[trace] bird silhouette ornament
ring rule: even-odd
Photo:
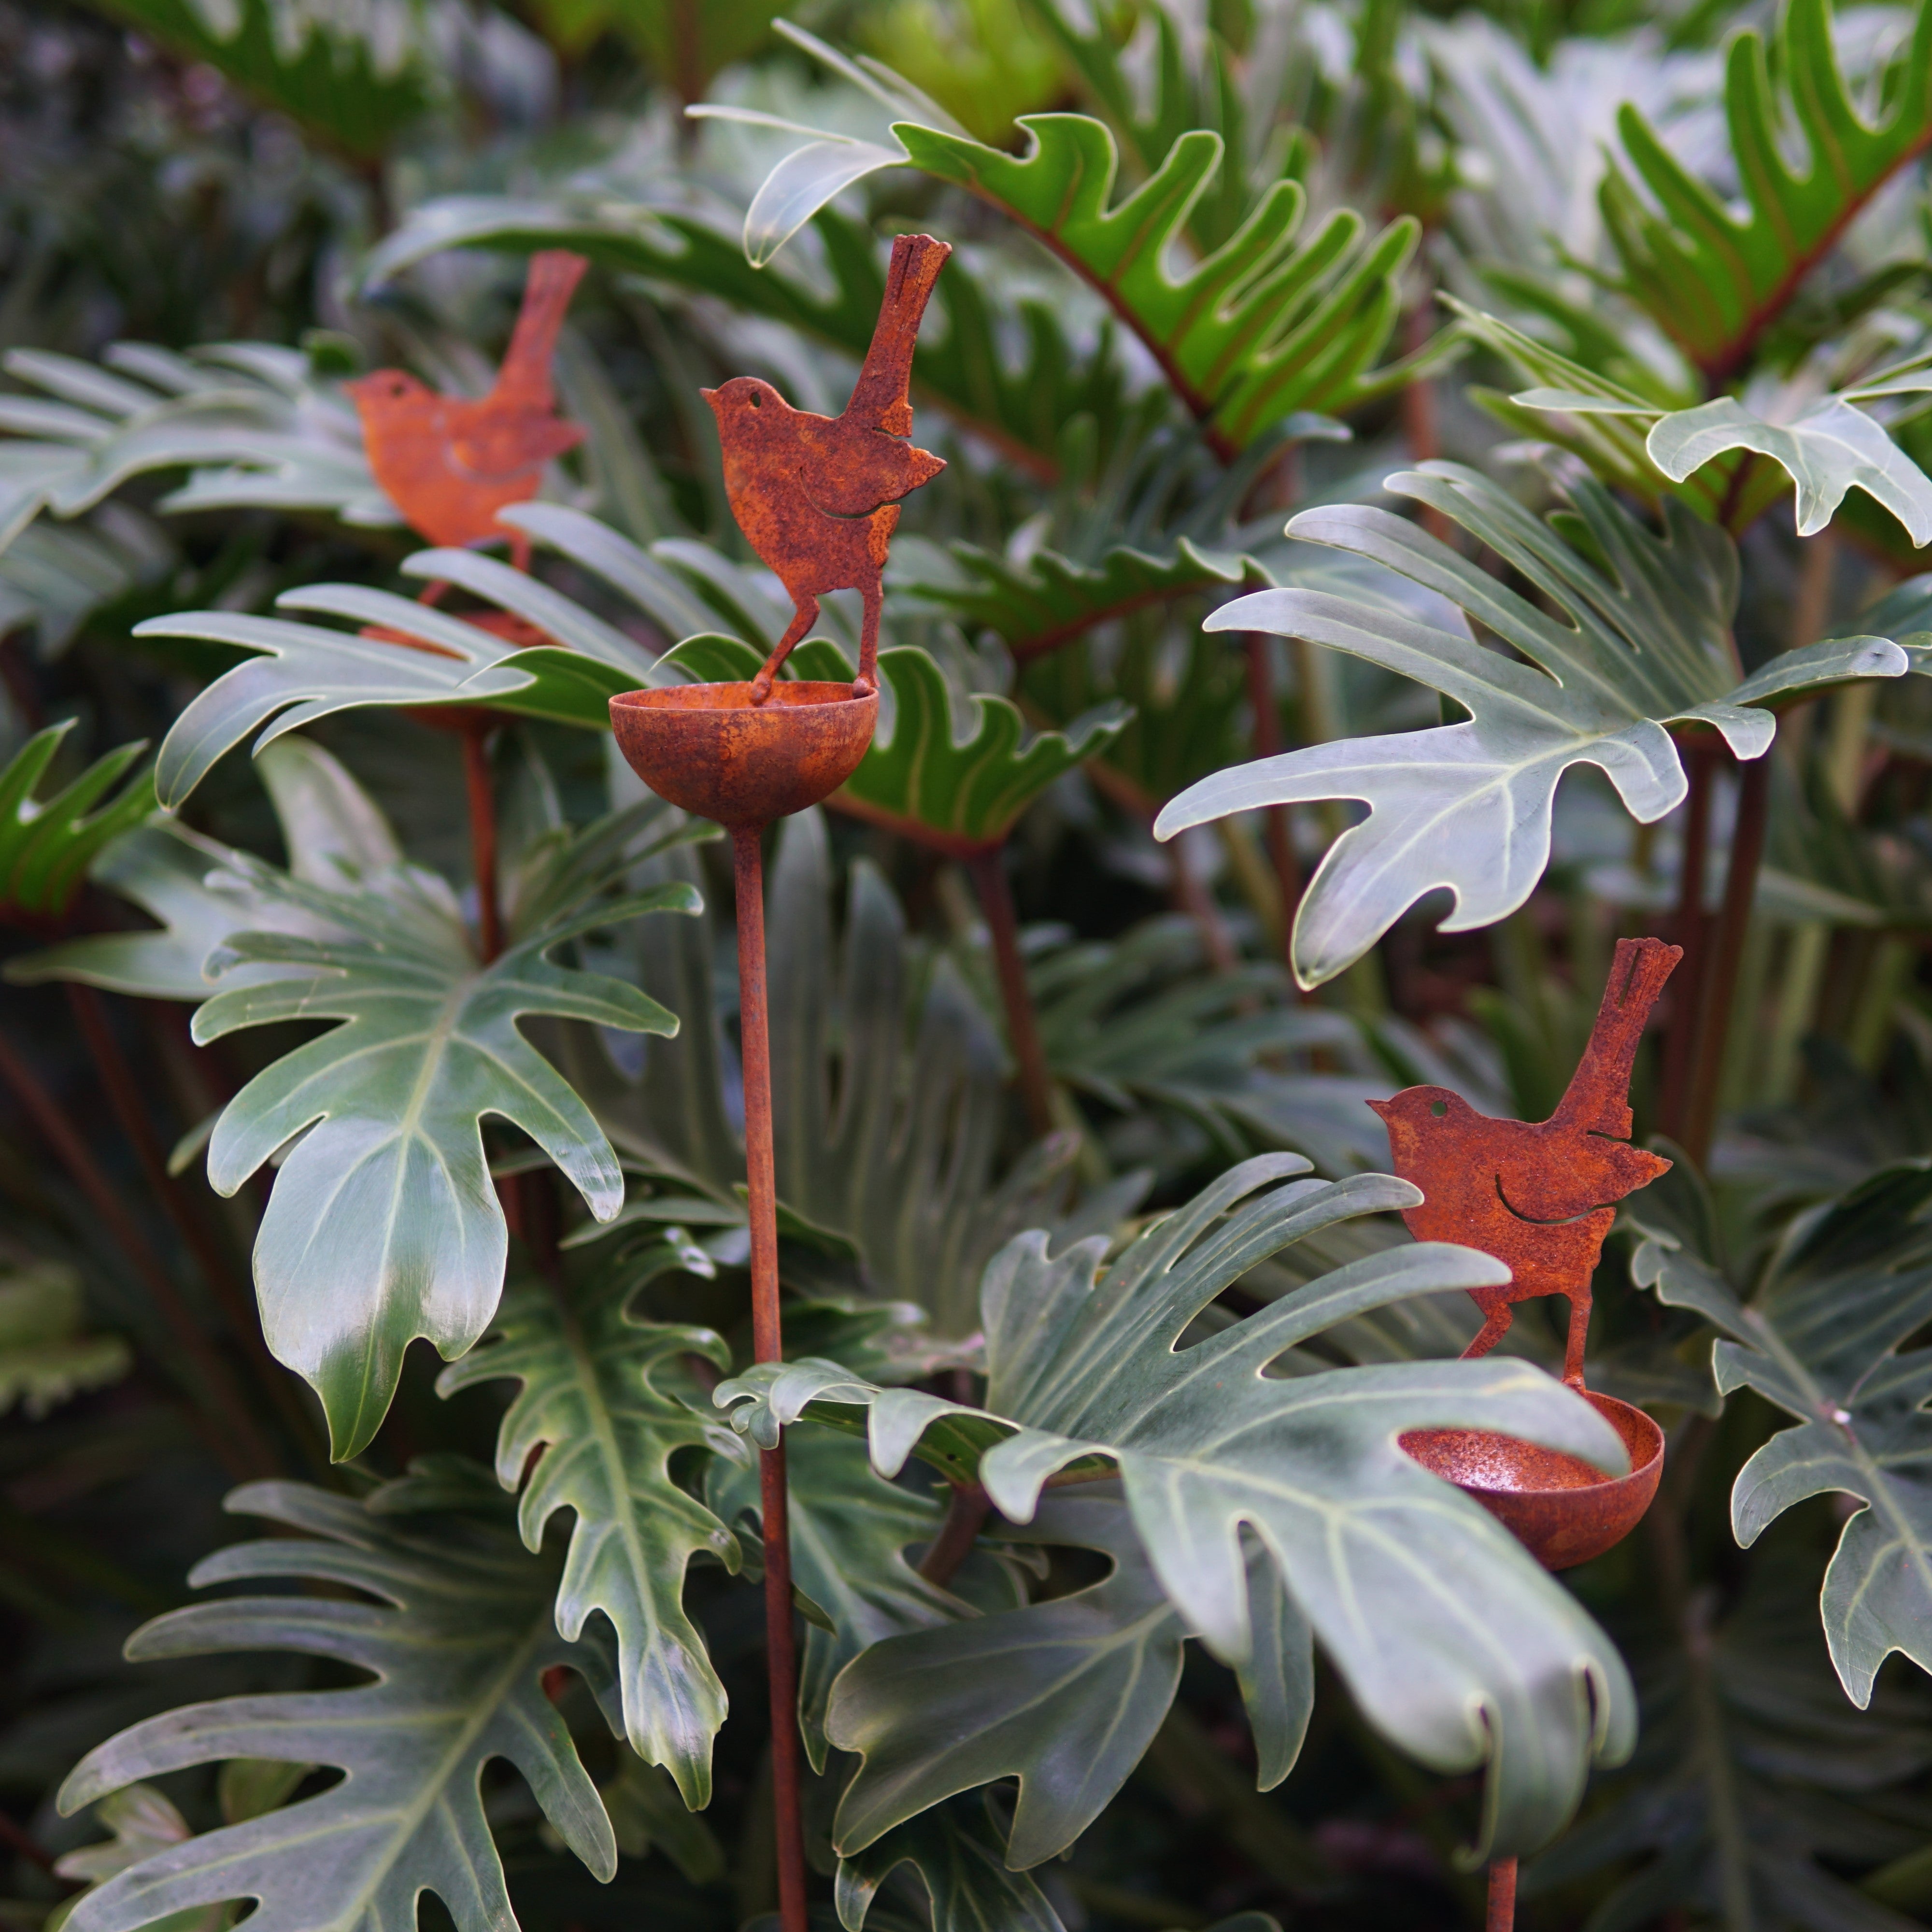
[[[860,661],[854,696],[875,691],[884,570],[902,499],[944,469],[944,460],[910,443],[910,374],[917,330],[951,244],[921,234],[895,239],[880,312],[856,386],[844,412],[833,418],[794,409],[769,382],[742,376],[702,392],[717,418],[727,494],[734,518],[755,553],[778,577],[796,607],[792,622],[752,682],[752,703],[763,705],[788,655],[818,619],[820,596],[840,589],[857,589],[864,601]]]
[[[1402,1216],[1417,1239],[1462,1243],[1496,1256],[1512,1268],[1510,1283],[1468,1291],[1486,1319],[1464,1358],[1487,1354],[1510,1327],[1516,1302],[1550,1294],[1566,1295],[1571,1309],[1563,1379],[1581,1390],[1593,1272],[1619,1201],[1669,1171],[1670,1161],[1628,1144],[1633,1122],[1627,1094],[1637,1046],[1652,1007],[1682,952],[1680,948],[1650,938],[1618,941],[1610,975],[1587,1047],[1558,1106],[1548,1120],[1534,1124],[1483,1116],[1448,1088],[1419,1085],[1370,1105],[1387,1124],[1395,1173],[1422,1190],[1425,1200]]]
[[[490,393],[479,399],[445,397],[403,370],[382,369],[345,385],[362,423],[367,452],[375,478],[412,528],[433,544],[458,548],[505,536],[497,512],[536,496],[545,464],[583,441],[584,430],[556,415],[551,362],[566,310],[588,262],[568,250],[548,250],[533,255],[512,340]],[[510,532],[513,563],[527,569],[530,538],[518,530]]]

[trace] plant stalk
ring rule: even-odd
[[[944,1588],[970,1552],[992,1507],[990,1500],[982,1485],[974,1483],[953,1485],[946,1516],[940,1532],[918,1566],[919,1574],[928,1582]]]
[[[1766,832],[1770,760],[1762,757],[1742,766],[1738,804],[1716,935],[1700,980],[1694,1060],[1685,1107],[1683,1144],[1700,1168],[1706,1166],[1714,1135],[1724,1068],[1724,1050],[1727,1039]]]
[[[1704,959],[1704,897],[1712,798],[1718,749],[1714,740],[1700,737],[1684,748],[1688,786],[1680,860],[1679,890],[1672,937],[1685,955],[1676,976],[1671,1023],[1665,1039],[1657,1121],[1661,1132],[1681,1142],[1684,1139],[1690,1069],[1696,1048]]]
[[[243,1480],[278,1473],[278,1460],[214,1346],[64,1109],[3,1036],[0,1036],[0,1074],[44,1141],[64,1165],[148,1292],[158,1312],[199,1378],[203,1396],[214,1406],[212,1417],[229,1426],[213,1435],[231,1475]]]
[[[1003,844],[983,848],[965,860],[987,922],[1011,1046],[1017,1066],[1019,1089],[1030,1132],[1036,1139],[1045,1138],[1054,1128],[1052,1078],[1026,979],[1024,958],[1020,947],[1016,911],[1005,868]]]
[[[236,1276],[230,1259],[202,1216],[194,1211],[177,1178],[171,1174],[142,1098],[137,1079],[115,1032],[104,997],[92,987],[69,981],[64,988],[80,1032],[91,1054],[103,1088],[152,1191],[170,1218],[186,1251],[192,1257],[262,1387],[314,1471],[329,1470],[327,1448],[287,1376],[266,1349],[251,1292]]]
[[[486,721],[466,719],[460,733],[467,806],[478,908],[478,941],[484,964],[493,962],[502,951],[504,935],[498,889],[498,839],[494,790],[488,754],[488,740],[494,727]]]
[[[740,826],[733,828],[754,1358],[758,1362],[778,1362],[783,1358],[778,1259],[771,1077],[763,907],[761,826]],[[797,1663],[795,1646],[784,1445],[782,1437],[776,1448],[760,1452],[760,1472],[777,1868],[782,1932],[807,1932],[806,1880],[801,1807]]]

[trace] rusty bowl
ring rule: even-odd
[[[1454,1484],[1490,1510],[1546,1568],[1560,1570],[1588,1561],[1617,1544],[1636,1526],[1654,1498],[1664,1466],[1663,1431],[1646,1412],[1615,1398],[1583,1390],[1582,1396],[1616,1430],[1628,1453],[1630,1473],[1615,1478],[1579,1458],[1506,1435],[1484,1431],[1444,1429],[1407,1431],[1399,1439],[1404,1451],[1430,1471]]]
[[[838,788],[856,770],[872,740],[879,708],[876,692],[856,698],[844,682],[799,680],[776,682],[764,705],[752,705],[750,681],[667,686],[621,693],[610,700],[610,714],[618,746],[650,789],[674,805],[733,828],[765,824],[818,802]]]

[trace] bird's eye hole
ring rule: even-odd
[[[1432,1115],[1439,1118],[1445,1114],[1447,1111],[1447,1102],[1439,1100],[1432,1102],[1430,1109]]]
[[[761,407],[761,398],[758,392],[754,392],[749,399],[752,407],[756,408]]]

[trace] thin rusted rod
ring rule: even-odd
[[[944,1587],[970,1552],[991,1508],[990,1499],[982,1486],[976,1482],[953,1486],[947,1514],[939,1534],[918,1565],[919,1574],[929,1582]]]
[[[158,1257],[62,1108],[4,1036],[0,1035],[0,1079],[12,1089],[22,1108],[87,1198],[94,1211],[141,1280],[182,1352],[194,1365],[206,1396],[216,1404],[230,1430],[216,1437],[231,1474],[244,1479],[276,1473],[278,1462],[223,1361]]]
[[[496,958],[503,949],[503,931],[498,890],[498,842],[494,796],[486,744],[493,726],[481,721],[466,721],[460,734],[474,872],[478,894],[479,946],[485,964]]]
[[[1018,1084],[1030,1131],[1036,1138],[1045,1138],[1054,1128],[1051,1074],[1027,982],[1016,909],[1005,868],[1003,845],[981,849],[965,860],[986,915],[1010,1040],[1018,1069]]]
[[[1714,740],[1700,739],[1684,748],[1688,784],[1681,855],[1679,890],[1672,938],[1686,956],[1678,980],[1671,1024],[1664,1041],[1657,1122],[1662,1132],[1682,1142],[1684,1136],[1690,1071],[1696,1048],[1696,1034],[1706,962],[1704,897],[1712,796],[1718,749]]]
[[[763,908],[761,826],[733,828],[754,1358],[759,1362],[778,1362],[783,1358],[778,1262],[771,1077]],[[777,1863],[782,1932],[807,1932],[806,1878],[802,1822],[796,1656],[784,1449],[782,1437],[775,1448],[761,1452],[760,1471]]]
[[[265,1348],[251,1292],[242,1282],[204,1217],[195,1211],[177,1178],[171,1174],[140,1091],[139,1082],[119,1042],[103,996],[92,987],[69,981],[65,988],[69,1004],[111,1106],[148,1185],[206,1282],[224,1317],[271,1400],[313,1468],[328,1469],[327,1447],[302,1407],[291,1380]]]
[[[1726,1042],[1766,835],[1770,758],[1766,755],[1741,765],[1737,809],[1716,936],[1701,978],[1694,1060],[1685,1108],[1683,1144],[1701,1168],[1706,1163],[1714,1132]]]
[[[1512,1857],[1492,1862],[1490,1864],[1485,1932],[1514,1932],[1518,1860]]]

